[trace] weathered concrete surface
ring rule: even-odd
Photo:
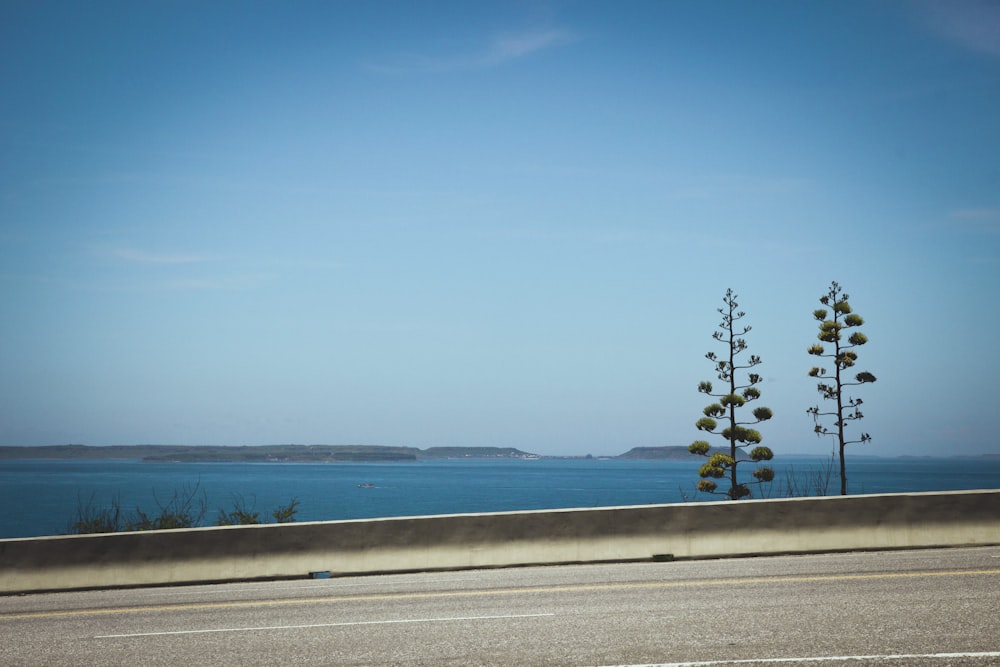
[[[1000,544],[1000,490],[722,502],[357,520],[0,540],[0,593],[306,576],[311,572],[328,571],[338,574],[648,559],[665,553],[677,558],[706,558],[742,555]]]

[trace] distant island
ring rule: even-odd
[[[430,447],[425,449],[401,446],[354,445],[297,445],[213,446],[209,445],[191,446],[157,445],[99,446],[73,444],[50,446],[0,446],[0,460],[25,459],[72,459],[76,460],[135,459],[153,463],[170,462],[250,462],[254,463],[307,462],[397,462],[451,459],[468,459],[523,460],[577,458],[584,457],[544,456],[509,447]],[[692,454],[683,446],[661,446],[657,447],[636,447],[620,455],[600,458],[635,460],[688,460],[702,458]]]
[[[620,459],[661,460],[687,460],[704,459],[701,455],[691,454],[686,446],[646,446],[644,447],[635,447],[627,452],[616,457]]]
[[[673,461],[702,460],[701,456],[691,454],[685,446],[637,446],[618,456],[558,456],[540,455],[509,447],[431,447],[424,449],[414,447],[366,445],[271,445],[225,446],[203,445],[191,446],[158,445],[96,446],[71,444],[51,446],[0,446],[0,460],[37,460],[41,459],[100,460],[104,459],[139,460],[152,463],[165,462],[275,463],[290,462],[316,463],[321,462],[399,462],[453,459],[514,460],[570,459],[673,460]],[[961,456],[957,458],[998,458],[999,454],[983,454],[978,456]],[[728,453],[727,449],[713,448],[712,452]],[[910,456],[901,458],[935,458]],[[865,456],[864,458],[882,458],[875,456]]]
[[[19,446],[0,446],[0,459],[138,459],[148,462],[361,462],[396,462],[456,458],[499,459],[536,459],[541,457],[515,448],[487,447],[433,447],[426,449],[407,447],[351,445],[291,445],[232,446],[180,446],[158,445],[106,446],[69,445],[29,447]]]

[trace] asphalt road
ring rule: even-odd
[[[416,574],[0,597],[0,665],[571,665],[859,665],[1000,665],[1000,548],[980,548],[657,563],[571,566]]]

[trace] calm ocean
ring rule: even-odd
[[[197,484],[207,497],[206,524],[214,524],[219,508],[231,509],[234,495],[241,496],[269,519],[270,510],[296,496],[301,502],[297,520],[303,521],[498,511],[670,503],[694,498],[699,462],[565,459],[534,460],[452,460],[399,463],[260,463],[147,463],[131,460],[0,460],[0,538],[64,534],[79,502],[93,498],[94,506],[109,506],[116,495],[126,511],[137,506],[150,513],[169,500],[174,491]],[[848,460],[849,489],[854,494],[1000,488],[1000,458],[952,459],[853,458]],[[786,458],[775,464],[777,477],[768,496],[783,497],[789,469],[808,495],[817,495],[811,480],[830,463],[822,458]],[[836,470],[828,483],[830,495],[840,490]],[[697,493],[697,500],[721,499]]]

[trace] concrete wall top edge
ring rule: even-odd
[[[780,513],[786,504],[852,502],[869,504],[874,500],[882,499],[886,502],[901,502],[908,498],[920,499],[935,496],[945,498],[957,496],[972,502],[978,496],[993,498],[1000,504],[1000,489],[980,489],[961,491],[919,492],[895,494],[869,494],[859,495],[745,500],[737,502],[717,501],[627,506],[567,508],[516,511],[489,513],[473,513],[407,516],[270,524],[225,526],[210,526],[186,529],[77,535],[63,535],[0,539],[0,547],[5,543],[80,540],[114,540],[129,539],[133,536],[180,535],[187,533],[213,533],[220,536],[227,531],[234,531],[242,535],[261,530],[300,531],[307,532],[320,526],[339,525],[345,528],[391,524],[407,525],[460,520],[470,522],[493,519],[498,520],[547,516],[592,514],[595,519],[623,512],[653,512],[669,508],[676,512],[713,512],[758,505],[762,505]]]

